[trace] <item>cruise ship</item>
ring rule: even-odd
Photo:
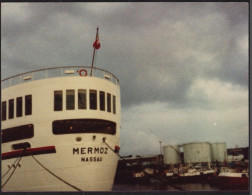
[[[118,161],[119,158],[117,154],[120,149],[119,141],[121,124],[120,86],[117,77],[105,70],[91,66],[70,66],[68,67],[57,67],[32,71],[10,77],[1,81],[1,117],[2,159],[1,163],[2,167],[1,175],[2,187],[2,191],[89,191],[108,191],[112,189]]]

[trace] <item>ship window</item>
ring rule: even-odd
[[[3,101],[2,104],[2,111],[1,115],[2,117],[2,121],[6,120],[6,110],[7,112],[6,107],[6,101]]]
[[[104,120],[98,119],[71,119],[67,120],[63,120],[53,121],[53,125],[52,123],[53,129],[53,133],[56,134],[65,134],[84,133],[97,133],[110,134],[114,135],[116,132],[116,123],[111,121]]]
[[[33,124],[30,124],[26,125],[18,126],[6,129],[3,129],[1,133],[2,133],[2,143],[4,143],[19,140],[31,138],[34,136],[34,128]]]
[[[66,109],[69,110],[74,110],[75,104],[75,91],[73,90],[66,90]]]
[[[107,111],[110,112],[111,112],[111,94],[108,93],[107,96]]]
[[[23,109],[22,108],[23,104],[22,97],[17,97],[16,100],[16,117],[21,117],[22,115],[22,111]]]
[[[95,90],[90,90],[90,98],[89,96],[90,100],[90,109],[96,110],[97,108],[97,91]]]
[[[63,92],[61,91],[54,91],[54,111],[62,111],[63,105]]]
[[[32,113],[32,95],[29,95],[25,96],[25,115],[31,115]]]
[[[116,98],[113,94],[113,113],[116,114]]]
[[[86,90],[84,89],[79,89],[78,92],[78,109],[86,109]]]
[[[101,91],[100,92],[100,110],[105,111],[105,92]]]
[[[10,99],[9,102],[9,119],[13,119],[14,117],[14,99]]]

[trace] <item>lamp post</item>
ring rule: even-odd
[[[161,147],[162,141],[159,141],[160,145],[160,153],[162,156],[162,148]]]

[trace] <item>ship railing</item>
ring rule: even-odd
[[[67,66],[65,67],[58,67],[43,69],[28,72],[20,74],[1,80],[1,88],[5,88],[20,84],[32,81],[44,79],[60,77],[71,77],[75,76],[80,77],[96,77],[104,79],[112,82],[117,85],[119,85],[119,81],[118,78],[111,73],[103,69],[98,68],[94,67],[92,69],[92,76],[91,73],[91,67],[87,66]]]

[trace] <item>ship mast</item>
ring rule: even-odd
[[[92,76],[92,73],[94,61],[96,49],[98,50],[100,47],[99,36],[98,31],[99,33],[99,29],[97,26],[96,37],[95,42],[93,44],[93,49],[94,47],[93,54],[92,63],[91,67],[91,71],[90,76]]]

